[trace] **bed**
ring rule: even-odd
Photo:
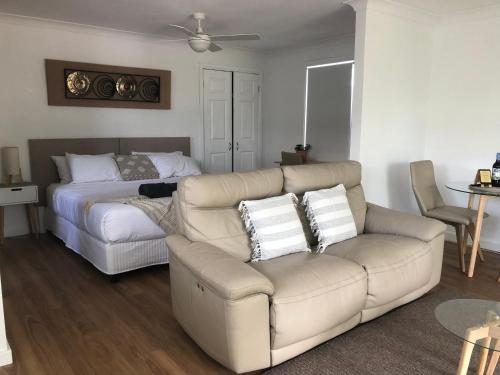
[[[175,177],[161,180],[115,181],[74,184],[61,184],[55,166],[49,156],[63,155],[67,152],[78,154],[99,154],[111,152],[118,154],[129,154],[133,151],[162,152],[182,151],[184,155],[190,155],[190,138],[102,138],[80,139],[37,139],[29,140],[30,158],[32,181],[39,186],[40,205],[45,206],[45,227],[65,243],[66,247],[81,255],[103,273],[113,275],[152,265],[168,263],[168,249],[165,243],[165,232],[137,207],[108,201],[116,198],[120,198],[137,194],[139,184],[153,182],[176,182],[180,179]],[[89,202],[95,202],[89,206]]]

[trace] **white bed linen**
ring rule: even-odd
[[[51,184],[48,189],[48,207],[57,215],[62,217],[80,229],[85,231],[94,237],[106,243],[117,243],[139,241],[164,238],[166,233],[157,225],[140,209],[132,206],[118,203],[96,203],[86,212],[85,205],[90,201],[99,201],[137,195],[139,186],[144,183],[169,182],[177,182],[180,178],[169,178],[161,180],[116,181],[74,184]]]
[[[47,226],[50,231],[64,242],[66,246],[86,259],[102,272],[111,275],[117,274],[153,265],[168,263],[168,249],[164,238],[121,243],[107,243],[103,242],[79,228],[72,223],[61,216],[57,215],[49,208],[45,212],[45,217]]]

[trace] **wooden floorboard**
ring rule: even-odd
[[[114,283],[84,260],[64,247],[61,241],[50,235],[41,235],[39,241],[27,236],[7,239],[0,251],[0,266],[2,277],[4,304],[7,334],[14,356],[14,364],[0,368],[0,374],[58,375],[85,374],[220,374],[230,373],[205,354],[184,332],[174,319],[171,307],[168,265],[130,272]],[[500,300],[500,285],[495,282],[500,266],[500,254],[486,253],[487,262],[478,264],[475,277],[471,280],[459,271],[455,244],[446,243],[441,285],[457,289],[471,296]]]

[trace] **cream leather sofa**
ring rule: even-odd
[[[167,238],[170,254],[170,273],[173,309],[177,320],[202,349],[220,363],[238,373],[274,366],[342,333],[423,295],[440,281],[445,225],[438,221],[367,204],[361,186],[361,164],[349,161],[339,163],[293,166],[243,173],[187,177],[180,182],[175,199],[180,233]],[[256,263],[249,263],[250,243],[237,208],[240,200],[264,198],[290,192],[300,195],[307,191],[335,186],[341,182],[345,185],[359,235],[355,238],[330,246],[324,254],[299,253]],[[305,222],[306,236],[313,238]]]

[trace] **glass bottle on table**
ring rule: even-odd
[[[500,187],[500,153],[497,153],[496,157],[496,161],[493,165],[492,170],[492,186],[496,187]]]

